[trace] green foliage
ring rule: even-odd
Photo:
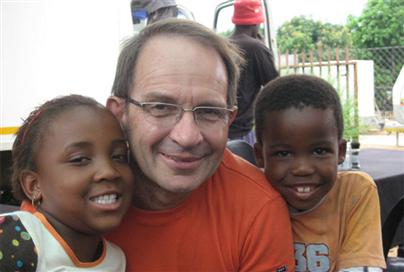
[[[278,30],[277,35],[277,39],[278,47],[283,51],[289,50],[290,51],[296,50],[299,52],[313,50],[320,46],[333,48],[340,47],[349,47],[351,44],[351,39],[347,28],[343,26],[320,22],[304,16],[298,16],[300,17],[295,17],[290,21],[285,22]]]
[[[356,124],[355,119],[355,107],[357,107],[357,105],[355,105],[354,100],[350,98],[346,99],[341,99],[342,101],[341,102],[343,110],[344,128],[344,133],[343,135],[344,139],[349,140],[358,140],[360,132],[360,126]]]
[[[323,78],[326,80],[337,89],[341,104],[344,123],[344,127],[343,138],[349,141],[354,140],[359,140],[360,131],[364,128],[359,125],[358,106],[354,99],[353,94],[347,94],[346,91],[336,87],[337,83],[335,78],[333,79],[327,79]]]
[[[368,3],[361,16],[357,18],[351,16],[349,17],[347,26],[351,32],[354,47],[359,48],[367,48],[404,45],[404,26],[403,22],[404,18],[404,0],[368,0]]]
[[[232,29],[222,32],[219,33],[220,36],[228,38],[233,34],[234,31],[235,30]]]

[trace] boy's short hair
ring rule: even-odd
[[[333,110],[338,134],[338,139],[341,139],[343,134],[343,121],[342,108],[338,94],[334,87],[326,81],[318,77],[306,75],[290,75],[283,76],[271,81],[265,85],[258,95],[255,102],[255,126],[257,142],[262,144],[262,135],[266,118],[268,112],[288,109],[293,107],[298,109],[309,106],[318,109],[329,109]]]

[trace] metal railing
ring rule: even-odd
[[[338,48],[333,49],[329,48],[324,49],[320,47],[316,50],[297,52],[296,50],[292,52],[278,50],[278,65],[281,74],[299,73],[314,74],[326,79],[339,90],[343,87],[348,93],[353,91],[353,93],[357,92],[357,72],[355,65],[355,60],[372,60],[374,64],[374,90],[375,106],[382,116],[392,117],[392,88],[400,72],[401,67],[404,65],[404,46],[396,46],[394,47],[370,48],[365,49],[349,48],[342,49]],[[353,97],[357,99],[357,94]],[[351,64],[354,68],[350,68]]]

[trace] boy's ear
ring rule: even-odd
[[[340,164],[344,162],[346,153],[346,147],[347,143],[345,139],[341,139],[340,141],[339,139],[338,154],[338,164]]]
[[[26,196],[33,202],[38,201],[42,199],[42,193],[40,188],[39,179],[37,173],[34,172],[30,170],[25,170],[27,171],[23,171],[21,175],[20,182],[22,189]]]
[[[115,116],[119,121],[121,123],[125,122],[124,121],[125,115],[125,102],[122,98],[115,96],[111,96],[107,99],[106,106]]]
[[[254,145],[254,151],[257,167],[262,168],[264,167],[264,163],[263,154],[262,145],[260,143],[256,142]]]

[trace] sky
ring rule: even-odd
[[[367,0],[285,0],[267,0],[272,8],[272,22],[276,29],[286,21],[291,20],[294,16],[304,15],[323,22],[327,22],[335,24],[345,24],[347,19],[348,15],[359,16],[362,12],[366,5]],[[191,8],[197,21],[209,26],[212,26],[213,22],[213,12],[217,4],[224,0],[182,0],[187,6],[191,6]],[[181,2],[181,0],[177,0],[177,2]]]

